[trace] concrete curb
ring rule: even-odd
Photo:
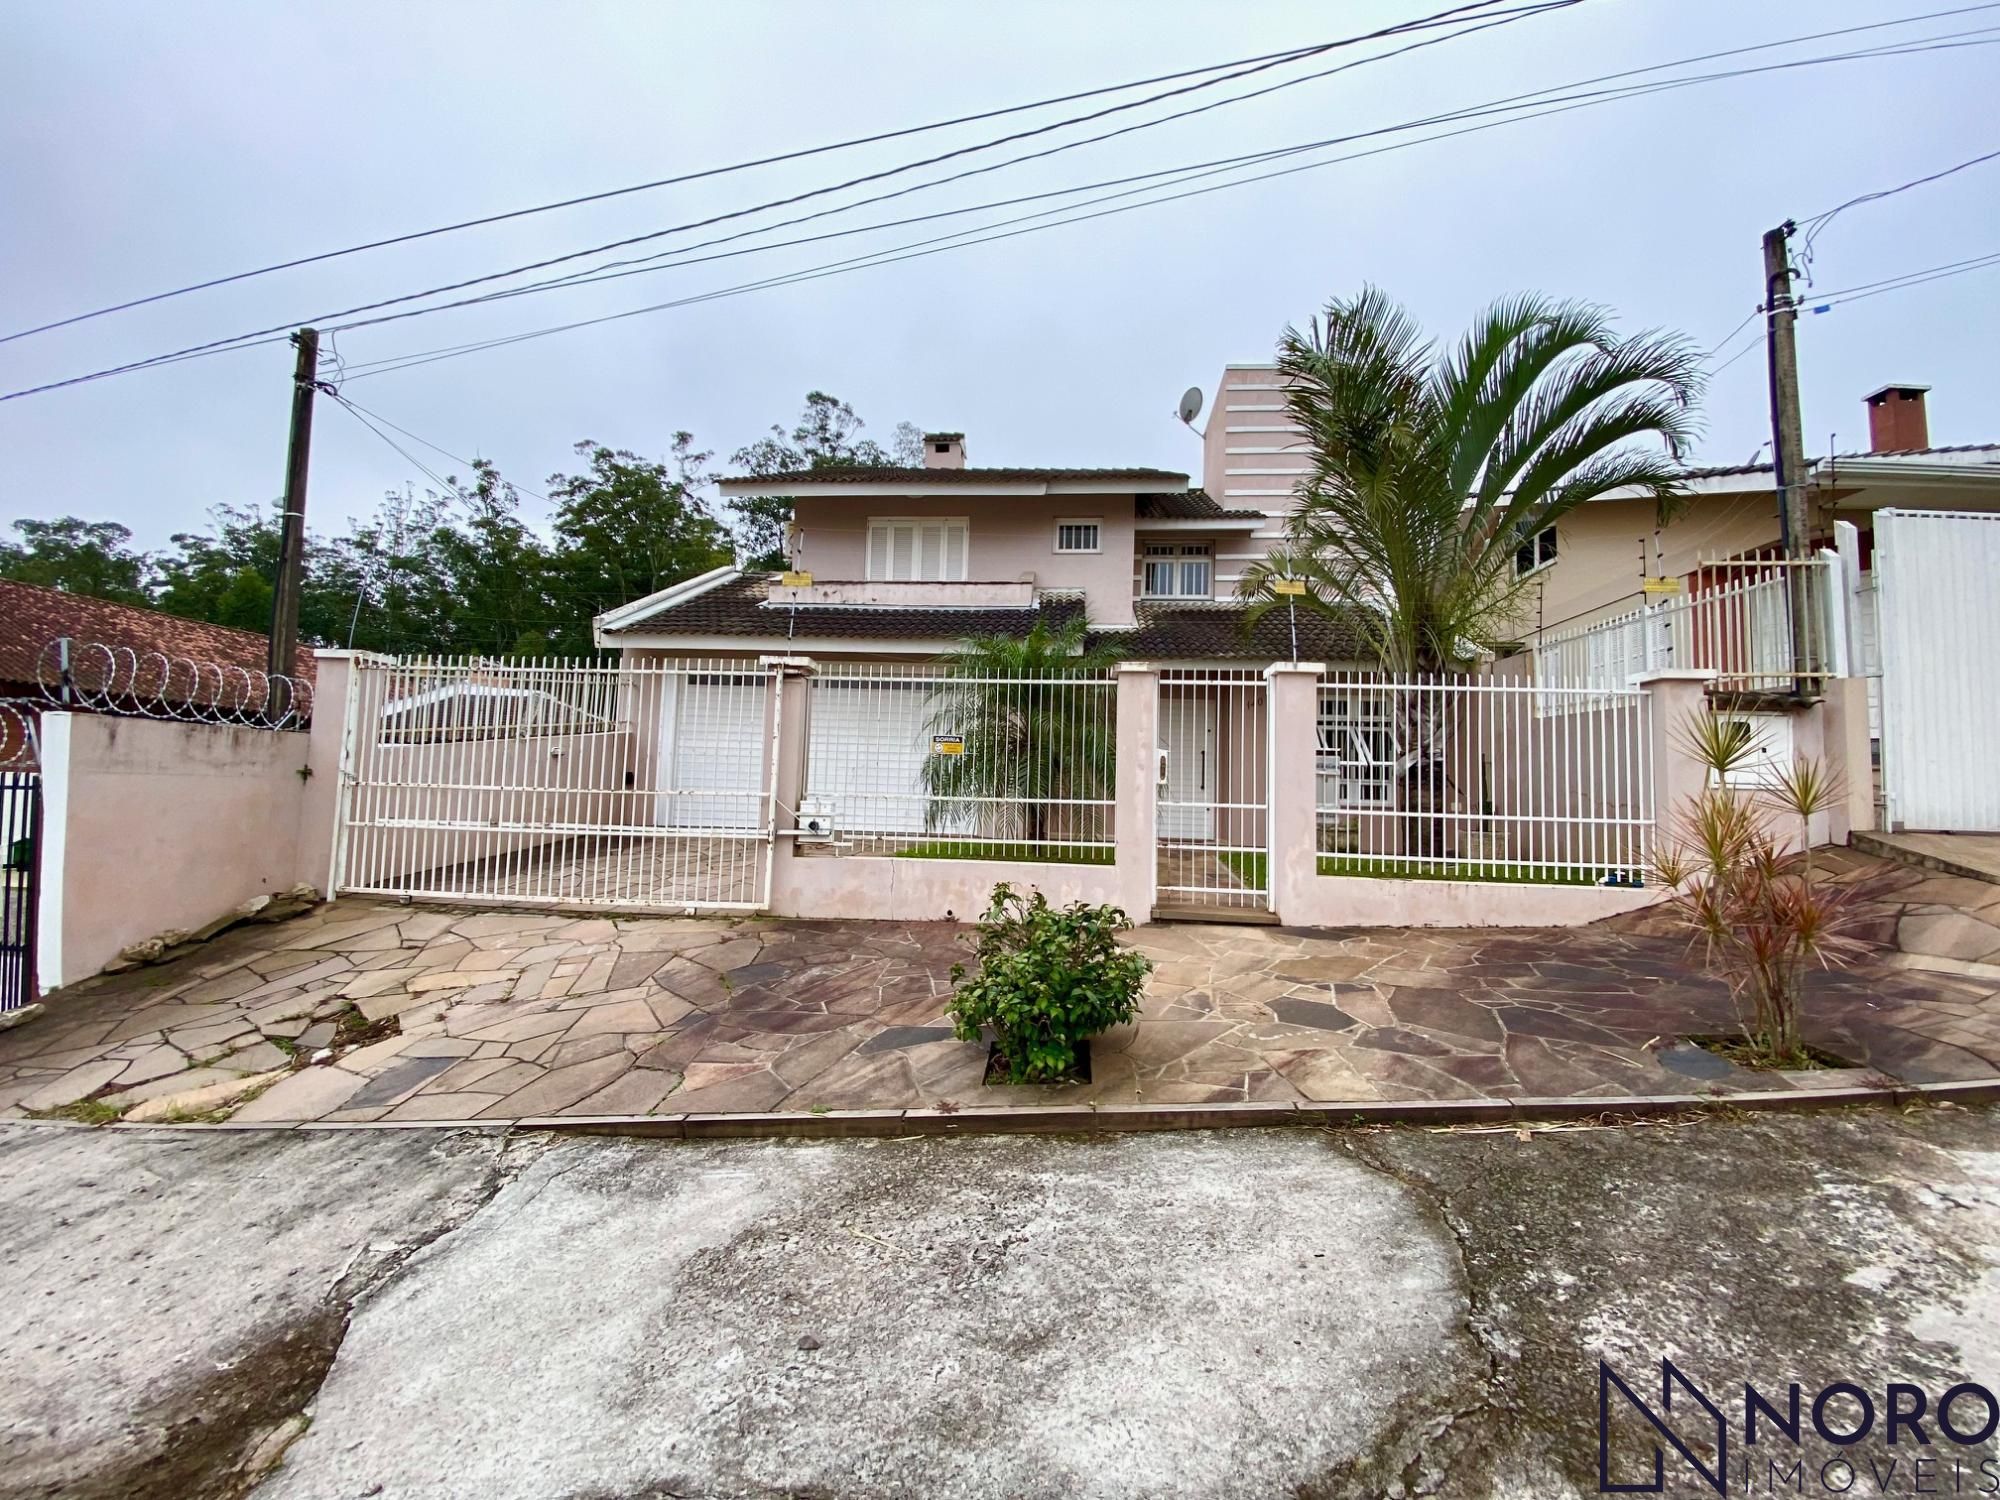
[[[1728,1115],[1741,1112],[1800,1111],[1869,1105],[2000,1103],[2000,1077],[1951,1082],[1647,1096],[1569,1097],[1379,1102],[1019,1106],[766,1113],[530,1117],[516,1120],[142,1124],[119,1122],[103,1127],[62,1120],[19,1120],[0,1123],[59,1129],[180,1132],[425,1131],[539,1132],[669,1139],[912,1137],[987,1134],[1089,1134],[1261,1127],[1307,1126],[1326,1129],[1404,1125],[1447,1126],[1594,1119],[1609,1123],[1683,1115]]]

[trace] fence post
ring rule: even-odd
[[[793,877],[797,848],[797,805],[805,786],[808,749],[809,695],[817,664],[805,657],[764,657],[760,662],[774,673],[771,695],[774,724],[770,819],[766,835],[770,841],[768,879],[764,905],[773,915],[799,915],[799,900]]]
[[[311,724],[303,740],[302,789],[297,837],[296,881],[311,885],[329,899],[336,893],[341,814],[345,803],[342,786],[343,752],[352,728],[356,668],[359,661],[373,653],[316,649]]]
[[[64,984],[64,890],[66,882],[66,853],[72,782],[72,727],[76,716],[68,712],[46,712],[41,715],[39,748],[42,785],[42,816],[36,877],[36,981],[44,997]]]
[[[1116,806],[1114,816],[1114,852],[1121,906],[1136,923],[1149,922],[1156,898],[1157,847],[1159,672],[1150,662],[1119,662],[1116,673]]]
[[[1280,662],[1265,668],[1267,702],[1267,891],[1272,910],[1285,924],[1298,920],[1317,874],[1318,833],[1317,788],[1318,741],[1317,730],[1319,688],[1324,662]]]
[[[1647,728],[1652,784],[1652,814],[1655,828],[1654,851],[1670,846],[1680,813],[1706,786],[1707,770],[1687,746],[1687,726],[1708,711],[1707,690],[1718,674],[1706,669],[1679,669],[1643,675],[1636,684],[1646,692],[1649,710]]]

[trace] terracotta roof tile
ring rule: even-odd
[[[970,635],[1025,635],[1039,618],[1061,625],[1082,612],[1083,602],[1079,594],[1044,593],[1038,607],[918,608],[906,607],[806,605],[794,609],[765,606],[774,574],[746,574],[621,628],[606,629],[605,635],[654,634],[741,636],[779,641],[793,637],[902,640],[955,639]]]
[[[263,634],[184,619],[156,610],[0,579],[0,695],[39,696],[38,665],[45,645],[60,637],[143,653],[152,652],[259,672],[266,666],[268,643]],[[316,662],[309,648],[299,648],[300,676],[312,680]]]
[[[986,483],[1129,480],[1154,486],[1164,481],[1185,481],[1187,474],[1154,468],[1023,468],[995,467],[935,468],[907,466],[875,466],[871,467],[837,467],[780,474],[748,474],[725,476],[719,482],[725,488],[737,484],[767,485],[782,480],[814,485],[884,484],[911,479],[929,485],[938,484],[971,486]]]

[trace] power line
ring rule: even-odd
[[[1224,170],[1231,165],[1246,165],[1322,148],[1331,145],[1419,128],[1424,125],[1513,109],[1521,111],[1510,118],[1490,122],[1463,130],[1446,132],[1374,151],[1358,153],[1281,171],[1244,178],[1192,192],[1151,199],[1113,212],[1120,212],[1199,195],[1203,193],[1246,184],[1359,157],[1380,154],[1381,150],[1401,149],[1406,146],[1422,144],[1521,120],[1532,119],[1590,105],[1643,94],[1778,70],[1819,65],[1829,62],[1907,55],[1922,51],[1947,50],[1956,38],[1979,37],[2000,27],[1915,39],[1905,42],[1842,53],[1829,54],[1814,58],[1796,59],[1755,68],[1736,69],[1681,79],[1671,79],[1623,89],[1601,91],[1601,97],[1571,95],[1558,97],[1552,100],[1545,98],[1563,89],[1656,71],[1707,59],[1763,50],[1838,35],[1844,35],[1933,18],[1935,16],[1921,16],[1828,32],[1817,33],[1687,58],[1582,80],[1577,84],[1553,86],[1484,105],[1350,135],[1231,158],[1225,158],[1214,164],[1205,163],[1140,175],[1140,177],[1159,177],[1180,174],[1182,180],[1190,180],[1190,175],[1215,175],[1210,169]],[[860,269],[869,264],[888,264],[901,259],[919,258],[914,255],[899,253],[910,248],[906,246],[875,252],[850,260],[732,287],[723,288],[689,297],[628,310],[624,312],[554,326],[418,355],[395,356],[389,359],[372,362],[375,368],[366,373],[387,373],[387,368],[403,368],[413,364],[427,362],[432,358],[496,347],[508,343],[665,309],[766,288],[814,279],[846,269]],[[150,366],[199,356],[208,352],[222,352],[225,347],[254,347],[252,343],[218,340],[211,344],[110,368],[89,374],[1,395],[0,400],[7,400]],[[473,299],[466,299],[466,303],[440,305],[397,316],[410,316],[432,311],[442,311],[451,306],[496,299],[503,296],[519,294],[536,288],[518,288]],[[1048,228],[1104,216],[1100,213],[1074,216],[1039,227]],[[2000,0],[1993,3],[1936,13],[1940,15],[1962,14],[1966,10],[1988,10],[2000,8]],[[999,205],[988,204],[937,215],[919,216],[923,218],[949,217],[959,213],[977,211]],[[1028,195],[1028,198],[1071,195],[1089,188],[1069,188],[1046,194]],[[1562,106],[1529,110],[1525,101],[1543,99],[1545,104]],[[577,277],[567,277],[551,283],[555,285],[586,284]],[[969,240],[968,244],[984,243],[988,240],[1015,237],[1010,235],[988,235],[981,239]],[[374,319],[340,326],[347,328],[372,325],[389,319]],[[967,229],[945,239],[960,239],[980,231]],[[857,233],[889,226],[879,224],[841,233]],[[281,335],[273,333],[269,338],[257,338],[256,342],[277,342]],[[1130,182],[1137,179],[1128,177],[1108,180],[1112,183]],[[1985,42],[1959,41],[1955,45],[1985,45]],[[777,248],[776,246],[756,247],[734,253],[753,253],[758,248]],[[1029,201],[1022,198],[999,201],[1003,203]],[[813,239],[839,237],[830,235],[807,237]],[[239,339],[251,339],[253,335],[241,335]],[[1031,218],[1048,216],[1041,214],[1026,216]],[[780,226],[766,226],[764,232]],[[704,259],[720,259],[729,257],[717,256]],[[940,252],[931,250],[922,252],[927,254]],[[947,246],[944,248],[963,248],[963,246]],[[920,245],[934,243],[923,240]],[[890,223],[916,222],[909,220]],[[601,275],[590,279],[604,279]],[[597,268],[601,272],[608,268]]]
[[[1981,164],[2000,159],[2000,149],[1971,158],[1936,172],[1885,189],[1863,194],[1802,221],[1805,227],[1803,250],[1809,252],[1815,239],[1836,216],[1850,208],[1896,195],[1940,180]]]
[[[628,238],[425,290],[329,313],[291,319],[282,325],[173,352],[177,355],[199,352],[211,347],[256,338],[304,324],[312,324],[350,316],[402,302],[421,299],[485,282],[524,274],[569,260],[606,252],[634,244],[827,195],[1022,140],[1027,139],[1205,89],[1334,50],[1433,27],[1455,24],[1465,12],[1488,11],[1501,0],[1468,0],[1464,3],[1422,18],[1312,46],[1253,60],[1245,66],[1216,65],[1235,69],[1148,96],[941,153],[796,194],[711,217]],[[1198,109],[1172,114],[1128,128],[1145,129],[1225,104],[1237,102],[1273,91],[1268,88]],[[1523,17],[1578,4],[1584,0],[1538,0],[1509,14]],[[1110,137],[1106,136],[1064,145],[1035,155],[1048,155]],[[1287,87],[1310,80],[1318,75],[1308,75],[1274,87]],[[1015,163],[1007,161],[980,170],[991,171]],[[216,285],[236,278],[224,278],[202,285]],[[7,337],[24,337],[40,328]],[[308,263],[312,258],[291,264]],[[1035,159],[1027,156],[1016,160]]]
[[[2000,266],[2000,251],[1986,255],[1860,285],[1812,299],[1803,305],[1810,311],[1821,311],[1834,306],[1976,271]]]
[[[403,435],[411,440],[475,471],[481,461],[460,456],[401,426],[378,413],[359,405],[337,388],[329,394],[358,418],[368,418]],[[548,505],[556,504],[549,497],[504,477],[502,482],[519,492]]]
[[[926,256],[1038,231],[1149,207],[1402,149],[1622,99],[1770,70],[1764,68],[1734,70],[1607,91],[1600,97],[1587,96],[1576,102],[1552,101],[1561,107],[1549,107],[1363,152],[1357,152],[1092,213],[1076,213],[1048,224],[996,234],[982,232],[1019,220],[1011,220],[941,236],[939,240],[961,242],[940,244],[934,240],[877,251],[819,266],[609,314],[440,349],[409,353],[354,367],[357,379],[563,332],[743,294]],[[1789,67],[1883,55],[1901,55],[1908,47],[1837,55],[1772,66]],[[1283,153],[1263,153],[1262,157],[1313,149],[1324,142],[1288,149]],[[1411,127],[1407,124],[1365,134],[1382,134]],[[1051,210],[1023,217],[1033,219],[1068,210]],[[1483,112],[1476,109],[1460,112],[1460,117]],[[1131,196],[1124,192],[1110,197]]]
[[[1126,82],[801,149],[446,224],[307,255],[143,296],[0,336],[3,343],[188,294],[351,255],[441,235],[710,178],[955,127],[1260,62],[1274,62],[1310,54],[1313,48],[1296,48]]]

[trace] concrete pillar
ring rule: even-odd
[[[1116,673],[1116,799],[1114,841],[1120,905],[1135,923],[1149,922],[1156,898],[1157,847],[1159,671],[1151,663],[1119,662]]]
[[[1840,805],[1834,809],[1827,834],[1832,842],[1844,843],[1853,831],[1872,831],[1876,826],[1876,798],[1866,678],[1855,676],[1828,680],[1819,710],[1823,717],[1823,754],[1827,769],[1838,778],[1845,793]]]
[[[72,978],[86,977],[83,973],[69,974],[65,971],[65,893],[67,885],[66,853],[68,845],[72,780],[72,728],[75,714],[50,711],[40,715],[38,760],[41,782],[41,802],[36,874],[36,974],[30,978],[43,994],[56,989]]]
[[[347,800],[341,772],[351,759],[351,744],[359,686],[358,665],[364,661],[386,662],[392,659],[375,653],[316,649],[311,727],[303,738],[304,784],[300,800],[295,881],[310,884],[324,896],[332,896],[338,877],[337,831]]]
[[[776,673],[766,737],[771,756],[766,769],[772,777],[770,880],[767,907],[775,915],[800,915],[800,902],[793,878],[797,859],[797,806],[804,792],[808,749],[809,687],[817,665],[807,657],[762,658]]]
[[[1304,924],[1308,896],[1317,877],[1317,727],[1319,683],[1326,664],[1319,662],[1275,663],[1264,671],[1267,685],[1267,890],[1272,909],[1283,922]]]
[[[1652,771],[1656,847],[1678,841],[1682,818],[1691,802],[1707,785],[1708,769],[1689,749],[1689,727],[1708,712],[1707,688],[1715,679],[1715,673],[1707,670],[1676,669],[1643,674],[1636,681],[1649,697],[1649,749]]]

